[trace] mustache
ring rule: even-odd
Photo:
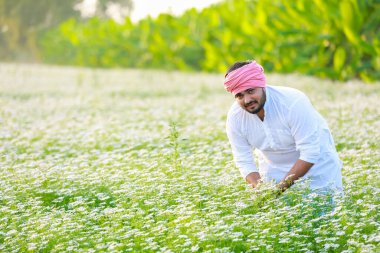
[[[247,107],[253,104],[254,103],[258,103],[258,101],[257,100],[253,100],[247,103],[245,103],[246,108]]]

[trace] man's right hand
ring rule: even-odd
[[[246,177],[247,184],[248,182],[253,188],[257,187],[257,186],[261,181],[261,177],[259,173],[257,172],[253,172],[249,174]]]

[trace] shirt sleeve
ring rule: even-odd
[[[290,109],[289,116],[289,122],[291,133],[295,140],[296,148],[300,153],[299,159],[313,164],[317,162],[320,156],[320,125],[319,114],[314,108],[309,100],[306,95],[302,94],[303,96],[292,105]]]
[[[236,122],[234,122],[231,118],[227,118],[226,130],[232,150],[234,161],[239,170],[241,175],[245,179],[247,175],[253,172],[258,172],[258,171],[254,162],[253,153],[253,149],[244,136],[238,131]]]

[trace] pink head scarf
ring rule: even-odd
[[[262,87],[266,87],[266,79],[263,67],[254,61],[241,67],[235,70],[230,72],[225,78],[224,85],[227,91],[235,95],[240,92],[244,91],[250,88]]]

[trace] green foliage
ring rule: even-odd
[[[1,45],[0,50],[0,58],[8,60],[13,59],[26,59],[32,57],[37,57],[38,53],[38,49],[36,46],[36,38],[39,32],[45,29],[53,27],[70,17],[74,17],[78,18],[79,14],[73,9],[73,5],[79,1],[77,0],[69,0],[65,1],[53,0],[40,0],[38,1],[22,0],[15,1],[11,0],[0,0],[0,41]]]
[[[369,82],[380,78],[380,4],[375,1],[346,0],[342,1],[301,0],[297,1],[275,0],[229,0],[202,10],[190,9],[178,18],[165,13],[154,19],[149,17],[133,25],[127,17],[125,24],[117,24],[111,21],[101,21],[94,19],[84,23],[69,20],[61,24],[58,28],[47,33],[41,40],[42,54],[46,62],[89,66],[108,67],[119,66],[123,67],[156,68],[224,72],[227,66],[238,60],[255,59],[261,63],[267,71],[284,72],[296,72],[342,80],[359,78]]]

